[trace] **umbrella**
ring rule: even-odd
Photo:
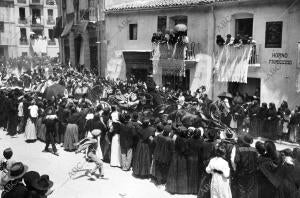
[[[65,87],[59,84],[54,84],[52,85],[47,88],[46,88],[45,92],[45,96],[47,99],[51,99],[54,95],[54,97],[60,96],[64,96],[65,88]]]
[[[187,31],[187,26],[184,24],[177,24],[174,28],[175,31],[178,32],[183,32]]]
[[[223,98],[232,99],[232,95],[230,93],[226,92],[223,92],[217,96],[220,98]]]

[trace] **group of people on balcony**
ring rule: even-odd
[[[239,47],[243,45],[252,44],[256,44],[256,42],[257,41],[253,40],[252,36],[244,35],[244,36],[237,34],[238,35],[234,38],[231,34],[227,34],[226,37],[226,41],[221,35],[217,35],[216,38],[216,43],[218,46],[222,46],[226,45],[230,46]]]
[[[169,30],[171,31],[167,31],[164,33],[161,32],[153,33],[151,40],[152,43],[161,43],[165,44],[174,45],[177,43],[185,43],[185,44],[189,43],[189,40],[187,36],[187,32],[185,31],[180,31],[176,32],[173,30]]]

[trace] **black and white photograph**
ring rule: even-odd
[[[300,0],[0,0],[0,198],[202,198],[300,198]]]

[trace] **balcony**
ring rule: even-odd
[[[22,4],[26,4],[26,0],[17,0],[17,3]]]
[[[255,44],[257,45],[253,45],[249,62],[249,67],[260,67],[260,58],[259,53],[260,55],[260,49],[261,45],[259,44]]]
[[[55,20],[52,18],[48,18],[47,21],[47,25],[55,25]]]
[[[31,26],[34,27],[43,27],[43,21],[41,17],[33,17],[31,21]]]
[[[153,43],[153,58],[166,59],[170,59],[183,60],[187,62],[196,62],[196,55],[200,53],[200,43],[196,42],[191,42],[187,44],[180,44],[172,45],[165,43]]]
[[[30,0],[30,5],[35,6],[43,6],[43,0]]]
[[[56,46],[54,45],[56,45],[56,41],[54,39],[50,40],[52,39],[48,40],[48,45]]]
[[[27,38],[23,38],[23,40],[21,37],[20,41],[20,45],[28,45],[28,41]]]
[[[18,24],[27,24],[27,19],[25,18],[19,18],[18,20]]]

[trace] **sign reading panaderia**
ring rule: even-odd
[[[269,64],[279,64],[288,65],[292,65],[292,60],[288,60],[288,53],[272,53],[272,59],[269,60]]]

